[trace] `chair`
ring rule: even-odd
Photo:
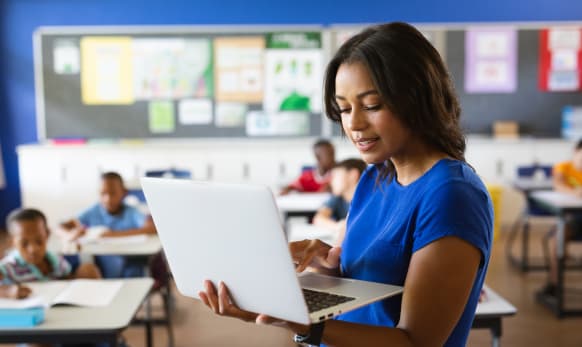
[[[533,190],[547,189],[540,186],[536,188],[534,184],[529,188],[525,188],[517,185],[515,186],[525,194],[526,205],[521,215],[511,228],[506,247],[506,255],[511,264],[519,268],[522,272],[526,272],[536,270],[547,270],[548,267],[547,262],[532,264],[529,255],[529,243],[530,217],[548,217],[553,215],[548,212],[531,199],[529,195]],[[531,165],[518,167],[517,172],[518,179],[532,180],[536,179],[545,180],[550,180],[552,176],[552,166],[535,164]],[[512,253],[512,247],[520,232],[521,232],[521,254],[517,259]]]
[[[192,179],[192,175],[191,170],[171,168],[163,169],[149,170],[145,172],[145,177],[162,177],[167,178],[188,179]],[[139,188],[131,189],[128,191],[128,195],[133,197],[141,204],[145,204],[145,197],[143,191]]]

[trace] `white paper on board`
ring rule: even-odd
[[[185,125],[202,124],[208,124],[212,123],[212,103],[210,99],[202,98],[204,99],[185,99],[180,101],[178,106],[179,120],[180,123]]]
[[[216,110],[215,125],[218,127],[240,127],[245,125],[245,119],[248,109],[247,104],[238,102],[217,102],[216,106]]]
[[[53,51],[53,64],[54,70],[56,74],[78,74],[80,70],[80,58],[79,47],[77,43],[71,40],[56,40]]]

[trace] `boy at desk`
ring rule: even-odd
[[[61,224],[61,234],[70,241],[75,241],[86,233],[87,228],[94,227],[105,227],[105,231],[99,235],[104,238],[140,235],[148,235],[156,233],[155,227],[150,217],[146,216],[137,209],[124,203],[124,199],[127,193],[122,177],[117,172],[107,172],[101,175],[100,198],[98,203],[81,213],[77,219],[72,219]],[[143,275],[142,265],[132,263],[126,258],[122,256],[108,255],[106,256],[96,256],[95,261],[105,278],[139,277]],[[78,263],[78,256],[75,256],[76,260]]]
[[[582,138],[576,145],[571,159],[567,161],[556,164],[553,168],[553,184],[554,190],[560,192],[582,198]],[[540,294],[548,296],[556,296],[557,292],[557,274],[556,231],[552,230],[548,235],[549,271],[549,282],[540,290]],[[576,215],[574,216],[569,216],[565,228],[565,246],[567,246],[567,242],[571,240],[582,241],[582,216]]]
[[[304,170],[300,177],[281,190],[280,195],[285,195],[293,191],[304,192],[325,192],[329,190],[329,184],[331,176],[330,172],[335,163],[335,150],[333,144],[326,140],[318,140],[313,146],[314,155],[317,161],[317,167],[313,169]]]
[[[21,209],[11,212],[7,219],[7,226],[14,249],[0,261],[0,296],[11,298],[25,298],[31,293],[30,289],[22,284],[27,282],[74,278],[100,278],[100,271],[92,264],[82,264],[73,272],[70,264],[65,260],[63,256],[57,255],[47,250],[47,242],[49,234],[46,218],[43,213],[35,209]]]
[[[313,219],[313,224],[319,226],[335,230],[339,232],[337,243],[341,244],[345,230],[345,223],[351,201],[362,172],[366,169],[367,165],[363,160],[354,158],[344,160],[336,164],[331,171],[331,187],[332,195],[316,213]]]

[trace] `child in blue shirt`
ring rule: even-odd
[[[84,234],[87,228],[100,226],[108,229],[100,237],[113,237],[156,234],[156,230],[151,219],[143,214],[136,208],[123,203],[127,192],[122,178],[118,173],[112,172],[101,174],[100,201],[80,214],[77,219],[70,220],[61,224],[65,237],[73,241]],[[120,256],[96,256],[95,261],[102,273],[104,278],[138,277],[143,275],[143,268],[138,264],[132,264],[128,258]]]
[[[19,209],[10,213],[7,219],[7,226],[13,245],[13,250],[6,256],[0,260],[0,282],[3,286],[0,290],[0,296],[14,298],[24,298],[30,294],[30,289],[23,284],[29,282],[53,280],[71,278],[100,278],[100,272],[93,264],[82,264],[73,272],[70,264],[61,256],[47,250],[47,242],[49,235],[49,230],[44,214],[36,209]]]
[[[332,193],[333,194],[316,213],[313,219],[313,224],[331,229],[338,232],[337,243],[341,244],[345,230],[345,224],[351,202],[357,185],[361,175],[366,168],[366,164],[363,160],[355,158],[351,158],[338,162],[331,171],[331,180],[330,184]]]
[[[403,295],[384,300],[341,315],[339,319],[326,321],[324,328],[317,324],[316,329],[291,322],[280,322],[270,316],[240,310],[229,296],[227,282],[218,288],[210,280],[204,283],[205,290],[199,293],[201,300],[217,314],[265,324],[276,324],[287,328],[300,336],[301,342],[314,334],[321,334],[323,343],[333,346],[465,346],[471,326],[490,258],[493,224],[492,204],[486,189],[473,168],[466,163],[464,154],[466,145],[460,124],[460,108],[452,81],[438,52],[418,30],[404,22],[371,26],[347,40],[334,55],[327,67],[324,85],[324,101],[328,117],[341,125],[344,133],[370,166],[360,179],[350,207],[346,235],[341,247],[333,247],[318,240],[307,240],[291,243],[290,248],[299,272],[309,269],[332,275],[404,286]]]

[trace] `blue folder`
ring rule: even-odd
[[[29,327],[37,325],[44,321],[44,307],[34,307],[34,308],[20,309],[0,309],[0,328],[13,327]]]

